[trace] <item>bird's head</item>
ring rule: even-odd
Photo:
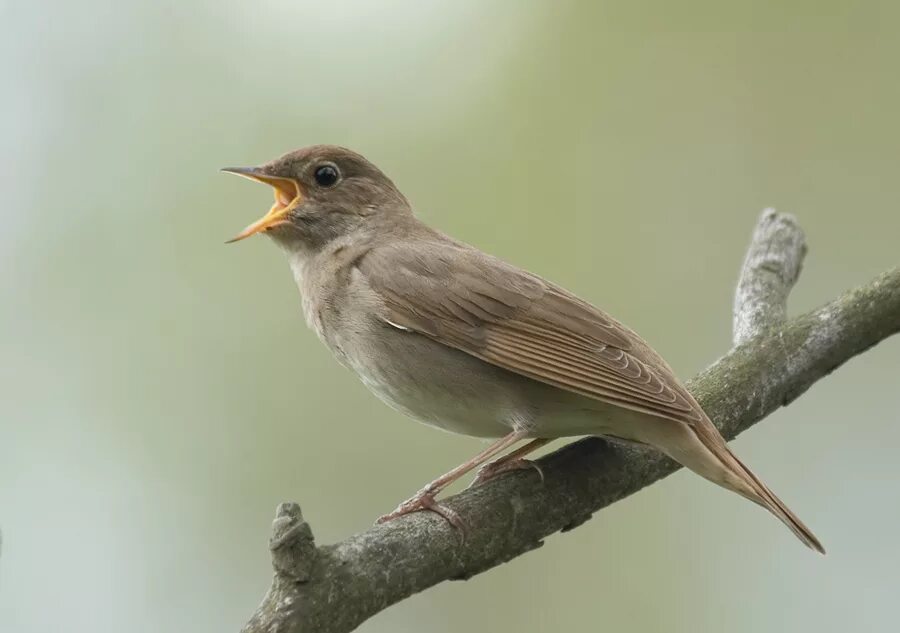
[[[272,186],[275,202],[264,216],[248,226],[229,242],[241,240],[263,231],[286,248],[318,249],[333,240],[377,225],[382,219],[411,214],[408,202],[386,175],[361,155],[341,147],[326,145],[315,145],[291,152],[258,167],[240,168],[226,168],[221,170]]]

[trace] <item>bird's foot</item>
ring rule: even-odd
[[[468,487],[471,488],[482,484],[504,473],[519,470],[532,470],[536,471],[542,483],[544,482],[544,474],[540,466],[534,461],[518,458],[520,459],[500,460],[485,465],[478,471],[473,481]]]
[[[428,485],[412,497],[402,503],[393,511],[378,518],[375,523],[381,524],[411,513],[423,511],[430,511],[439,515],[460,532],[463,538],[466,531],[466,524],[458,513],[435,500],[436,491]]]

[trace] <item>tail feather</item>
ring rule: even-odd
[[[752,493],[748,494],[740,489],[735,491],[765,508],[784,523],[805,545],[821,554],[825,554],[825,550],[822,544],[809,528],[731,451],[727,446],[723,447],[728,456],[727,460],[735,465],[736,474],[745,482]]]
[[[670,455],[705,478],[739,494],[763,507],[784,523],[806,546],[822,554],[826,552],[821,543],[808,527],[733,453],[714,425],[706,418],[701,422],[690,427],[693,435],[706,450],[682,450],[675,454],[670,451]]]
[[[676,461],[708,480],[726,489],[737,493],[766,509],[788,527],[800,541],[814,551],[824,554],[826,550],[813,532],[733,453],[718,430],[704,413],[701,418],[692,424],[677,423],[671,420],[661,420],[645,416],[630,419],[628,426],[619,428],[613,436],[654,446],[663,451]],[[685,390],[682,395],[691,400],[690,394]],[[703,412],[694,401],[697,410]]]

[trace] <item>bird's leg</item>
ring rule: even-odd
[[[534,469],[543,483],[544,477],[542,469],[534,461],[523,459],[524,456],[551,442],[551,438],[537,438],[510,453],[495,460],[483,466],[478,472],[469,487],[477,486],[503,473],[515,470],[528,469]]]
[[[424,487],[412,497],[402,503],[393,511],[377,519],[377,523],[383,523],[410,513],[425,510],[429,510],[440,515],[453,525],[463,531],[465,527],[464,523],[457,513],[435,501],[435,496],[447,486],[475,468],[482,464],[501,451],[525,438],[525,432],[515,431],[495,442],[472,458],[431,482]]]

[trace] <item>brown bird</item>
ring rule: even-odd
[[[414,216],[409,202],[388,177],[362,156],[344,148],[322,145],[298,150],[258,167],[223,169],[274,187],[275,203],[266,215],[235,237],[233,242],[263,231],[285,251],[301,294],[306,321],[342,364],[356,373],[369,389],[390,406],[422,422],[470,436],[500,438],[473,458],[430,483],[379,522],[428,508],[459,526],[460,517],[435,501],[435,496],[450,483],[524,439],[530,442],[482,467],[476,482],[506,471],[532,465],[522,457],[555,438],[584,435],[608,436],[653,446],[701,476],[764,507],[781,520],[807,547],[825,553],[814,534],[734,455],[714,425],[667,364],[641,337],[596,307],[560,287],[428,227]]]

